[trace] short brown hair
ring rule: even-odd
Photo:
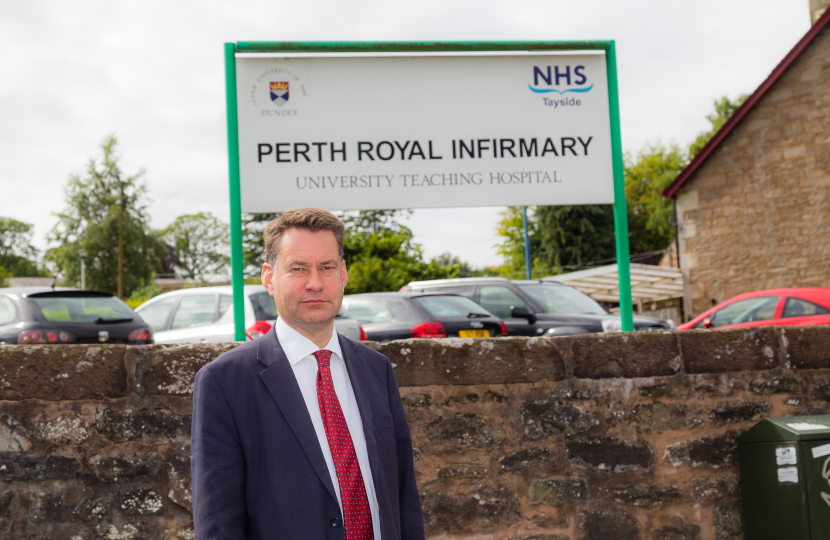
[[[314,232],[328,230],[333,233],[338,245],[339,256],[342,261],[344,257],[344,248],[345,226],[335,215],[323,209],[312,207],[302,207],[287,210],[268,224],[264,231],[265,255],[265,261],[272,266],[276,266],[280,253],[282,235],[289,229],[299,229]]]

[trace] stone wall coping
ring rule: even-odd
[[[463,338],[399,340],[386,344],[367,342],[368,346],[385,354],[392,362],[399,387],[490,384],[533,383],[545,380],[663,377],[686,374],[715,374],[745,371],[820,369],[830,368],[830,327],[763,327],[723,330],[666,331],[592,334],[549,338],[527,338],[517,337],[482,339]],[[190,396],[195,375],[201,367],[238,344],[232,343],[134,346],[114,345],[0,346],[0,400],[39,399],[49,401],[113,398],[132,396]]]

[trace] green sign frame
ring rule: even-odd
[[[237,105],[236,53],[267,53],[282,52],[325,53],[466,52],[517,51],[572,51],[601,50],[605,52],[607,73],[614,190],[614,216],[622,327],[623,331],[634,331],[630,276],[630,258],[624,176],[624,167],[621,140],[615,42],[610,41],[539,41],[531,42],[509,41],[464,42],[241,42],[224,44],[225,60],[230,206],[231,267],[236,341],[245,341],[244,267],[243,258],[239,161],[239,139]]]

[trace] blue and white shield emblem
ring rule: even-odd
[[[270,97],[273,103],[279,106],[285,105],[289,98],[289,82],[270,82]]]

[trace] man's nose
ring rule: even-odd
[[[309,271],[309,278],[306,283],[306,289],[316,291],[323,290],[323,282],[322,277],[318,269],[314,268]]]

